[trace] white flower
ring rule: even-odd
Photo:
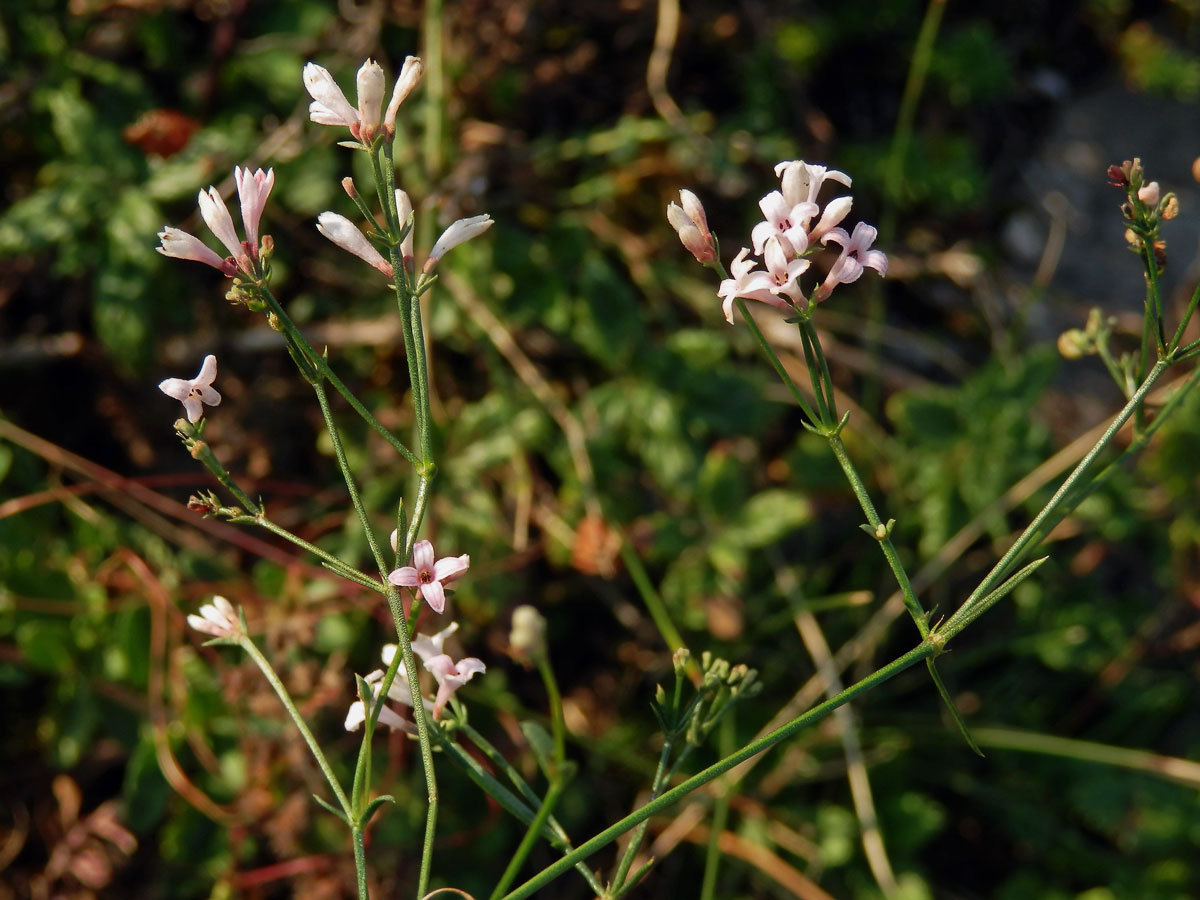
[[[246,234],[246,241],[252,253],[257,253],[259,223],[268,197],[274,185],[273,169],[264,172],[261,168],[252,173],[248,168],[235,167],[234,175],[239,197],[242,219]]]
[[[435,243],[423,267],[424,273],[429,273],[446,252],[482,233],[492,226],[493,221],[488,214],[456,220],[445,230]]]
[[[400,106],[419,82],[423,74],[423,65],[419,57],[407,56],[395,84],[383,121],[383,130],[389,136],[395,133],[395,120]]]
[[[394,273],[391,265],[370,242],[366,237],[351,221],[337,213],[327,211],[319,214],[317,228],[320,233],[335,244],[367,262],[390,278]]]
[[[187,622],[195,630],[218,637],[233,637],[241,633],[241,623],[237,613],[227,599],[222,596],[213,596],[212,603],[201,606],[198,615],[187,615]]]
[[[765,219],[753,227],[751,235],[754,253],[762,255],[769,238],[776,237],[787,243],[784,250],[799,254],[804,253],[808,246],[807,227],[809,220],[818,212],[818,206],[813,202],[787,203],[784,193],[772,191],[760,200],[759,205]]]
[[[359,112],[347,100],[342,90],[338,87],[331,74],[323,67],[311,62],[305,65],[302,74],[304,84],[313,100],[309,110],[311,121],[319,124],[349,127],[357,135],[359,123]]]
[[[838,182],[849,188],[852,184],[851,178],[843,172],[828,169],[824,166],[809,164],[801,160],[779,162],[775,168],[775,174],[781,178],[782,194],[789,207],[801,203],[816,204],[817,197],[825,180]]]
[[[211,406],[220,405],[221,395],[211,386],[217,374],[217,363],[215,355],[208,355],[204,358],[201,370],[194,379],[167,378],[157,385],[162,392],[179,401],[183,404],[189,422],[196,423],[202,416],[202,403]]]
[[[401,730],[412,735],[418,734],[415,724],[402,717],[386,705],[382,705],[377,722],[397,730]],[[348,731],[355,731],[365,722],[366,710],[361,698],[350,705],[343,727]],[[412,698],[406,681],[398,674],[388,691],[388,698],[412,708]],[[374,670],[363,679],[372,687],[372,705],[377,695],[376,686],[383,680],[385,673],[381,670]]]
[[[757,262],[749,258],[750,248],[743,248],[729,266],[733,277],[722,281],[717,292],[719,297],[723,298],[723,311],[729,324],[733,324],[733,301],[738,298],[751,299],[766,303],[784,311],[793,311],[793,306],[776,295],[779,285],[769,271],[756,270]]]

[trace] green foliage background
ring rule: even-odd
[[[504,656],[510,609],[530,601],[546,614],[581,773],[564,798],[560,818],[578,841],[626,813],[652,772],[656,746],[648,704],[671,659],[614,547],[623,533],[692,645],[759,668],[766,690],[737,717],[734,739],[746,742],[814,673],[792,619],[806,601],[836,650],[866,623],[894,588],[825,445],[806,433],[743,330],[724,324],[712,284],[679,247],[662,214],[680,186],[700,193],[729,260],[749,231],[777,160],[804,157],[855,176],[855,219],[891,222],[892,278],[841,288],[822,315],[836,380],[856,406],[846,438],[914,570],[972,521],[981,531],[923,598],[947,614],[1054,489],[1053,472],[999,510],[991,502],[1120,403],[1089,361],[1064,365],[1053,352],[1054,325],[1077,326],[1095,300],[1006,265],[997,233],[1020,199],[1012,188],[1061,108],[1034,77],[1048,69],[1078,93],[1120,77],[1130,91],[1194,102],[1200,83],[1194,3],[948,4],[899,183],[885,191],[897,111],[924,7],[914,1],[687,5],[667,84],[682,114],[664,119],[645,84],[657,4],[459,2],[443,8],[447,94],[441,121],[419,95],[404,108],[399,180],[418,199],[422,242],[455,217],[489,211],[497,227],[453,253],[428,304],[442,469],[431,519],[437,547],[472,554],[472,572],[454,598],[463,646],[490,666],[468,693],[473,723],[532,773],[516,721],[545,713],[538,681]],[[253,483],[277,521],[352,561],[365,555],[314,406],[274,334],[225,302],[220,274],[158,256],[153,235],[167,222],[199,233],[196,190],[228,183],[233,165],[274,166],[277,182],[264,227],[276,240],[275,291],[384,423],[407,429],[399,330],[379,278],[326,243],[312,226],[320,210],[352,211],[338,184],[356,163],[329,130],[308,124],[300,68],[315,59],[347,83],[368,54],[394,69],[422,44],[419,5],[364,2],[349,21],[330,3],[28,1],[0,14],[0,373],[0,631],[2,896],[349,897],[354,875],[342,834],[307,798],[322,784],[254,668],[183,633],[183,615],[217,592],[245,606],[309,720],[347,766],[356,741],[340,729],[355,673],[371,669],[390,626],[386,610],[273,541],[200,521],[181,506],[206,481],[170,433],[177,410],[153,385],[218,353],[223,401],[206,435],[228,468]],[[1200,753],[1197,707],[1197,407],[1191,403],[1134,469],[1113,480],[1053,534],[1051,563],[962,638],[941,668],[988,756],[975,758],[944,719],[928,678],[914,670],[855,705],[880,823],[904,896],[1177,900],[1200,895],[1200,780],[1168,776]],[[766,758],[739,788],[726,829],[838,899],[880,896],[863,856],[836,729],[824,726]],[[520,833],[446,766],[436,867],[444,882],[485,897]],[[378,787],[400,800],[370,834],[377,896],[401,896],[412,885],[425,800],[413,747],[394,737]],[[346,415],[348,447],[383,532],[407,477],[389,450]],[[718,897],[794,897],[779,869],[744,851],[726,853]],[[655,867],[640,896],[696,896],[704,849],[686,841]],[[177,152],[154,152],[135,132],[168,113],[196,125]],[[849,675],[911,647],[916,637],[905,620],[858,652]],[[138,847],[122,853],[86,817],[111,800]],[[534,365],[553,404],[501,352],[507,333]],[[564,415],[584,433],[594,486],[563,435]],[[948,248],[983,266],[970,278],[947,277]],[[544,897],[584,897],[579,880],[561,879]],[[73,819],[61,776],[79,787],[81,808]],[[1140,296],[1112,296],[1113,314],[1138,309]],[[53,854],[89,852],[58,873]],[[1151,751],[1155,757],[1115,757],[1114,747]]]

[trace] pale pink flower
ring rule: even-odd
[[[239,616],[227,599],[222,596],[213,596],[211,604],[202,605],[199,610],[199,615],[187,615],[187,622],[193,629],[220,638],[235,637],[241,633],[242,628]]]
[[[234,175],[239,197],[242,219],[246,234],[246,243],[252,255],[257,257],[258,241],[258,231],[261,218],[267,199],[274,185],[273,169],[264,172],[261,168],[252,173],[248,168],[235,167]]]
[[[887,256],[881,251],[869,249],[877,236],[877,229],[863,222],[855,224],[853,235],[848,235],[842,228],[833,228],[824,237],[823,242],[833,241],[842,246],[841,254],[830,269],[816,296],[817,301],[827,298],[838,284],[855,282],[862,274],[865,267],[873,268],[882,276],[886,275],[888,264]]]
[[[1138,190],[1138,199],[1147,206],[1154,207],[1158,205],[1160,198],[1160,187],[1158,181],[1153,181],[1146,184]]]
[[[775,173],[781,180],[782,194],[789,207],[802,203],[816,204],[818,195],[824,182],[828,180],[838,182],[849,188],[852,184],[851,178],[843,172],[828,169],[824,166],[809,164],[802,160],[783,161],[775,166]]]
[[[191,234],[171,226],[164,226],[164,230],[158,234],[160,245],[155,249],[164,256],[200,262],[222,271],[228,277],[236,274],[237,268],[233,261],[220,256]]]
[[[708,227],[704,208],[694,193],[685,189],[680,191],[682,206],[673,202],[669,203],[667,209],[667,217],[670,224],[676,231],[682,244],[701,263],[711,262],[718,257],[713,237]]]
[[[207,226],[223,245],[229,250],[230,256],[236,259],[243,255],[242,243],[238,237],[230,214],[220,194],[215,187],[210,187],[200,191],[198,195],[198,203],[201,215]]]
[[[319,124],[349,127],[357,138],[359,134],[359,111],[349,103],[329,72],[322,66],[309,62],[304,67],[302,75],[304,84],[313,101],[310,105],[310,120]]]
[[[394,273],[391,265],[370,242],[357,226],[345,217],[333,212],[327,211],[319,214],[317,227],[318,231],[333,243],[364,260],[390,278]]]
[[[789,256],[783,245],[783,241],[774,236],[766,241],[764,260],[773,285],[770,289],[773,294],[787,296],[795,305],[804,301],[804,294],[797,282],[799,276],[811,266],[809,260]]]
[[[755,253],[761,255],[769,238],[774,237],[782,239],[785,251],[791,250],[794,256],[804,253],[808,247],[807,226],[809,221],[818,211],[817,204],[810,202],[788,204],[782,192],[772,191],[760,200],[759,205],[765,219],[753,227],[751,235]]]
[[[433,716],[435,720],[439,718],[444,707],[454,693],[475,675],[486,672],[486,665],[480,660],[473,657],[464,658],[456,663],[449,655],[443,654],[424,662],[425,668],[433,674],[439,685],[433,708]]]
[[[760,301],[785,311],[791,311],[793,306],[776,295],[776,281],[768,271],[756,270],[757,262],[749,258],[750,248],[743,248],[730,265],[730,271],[733,277],[723,280],[716,294],[723,299],[723,310],[728,323],[733,324],[733,308],[734,300],[740,298]]]
[[[423,267],[423,271],[428,275],[446,252],[482,233],[492,226],[494,222],[487,213],[479,216],[455,220],[441,235],[435,243]]]
[[[459,577],[468,570],[470,562],[469,555],[442,558],[435,561],[435,551],[430,541],[417,541],[413,548],[413,565],[399,568],[389,574],[389,581],[395,585],[419,589],[422,597],[436,613],[441,614],[445,607],[445,584]]]
[[[424,71],[423,64],[419,58],[411,55],[406,58],[395,84],[383,121],[383,131],[390,136],[395,133],[395,122],[399,107],[420,81]]]
[[[207,355],[203,361],[201,370],[194,379],[167,378],[157,385],[162,392],[179,401],[183,404],[189,422],[196,423],[202,416],[202,403],[211,406],[220,405],[221,395],[211,386],[217,374],[217,361],[215,355]]]

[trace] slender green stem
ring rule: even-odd
[[[357,825],[352,829],[358,900],[369,900],[366,865],[364,834],[363,828]]]
[[[720,837],[725,829],[733,791],[728,779],[721,784],[722,789],[714,802],[709,837],[706,848],[705,865],[700,896],[700,900],[714,900],[718,870],[721,858]],[[719,737],[720,753],[725,754],[731,753],[734,736],[734,720],[732,714],[721,723]]]
[[[365,573],[349,565],[335,555],[289,531],[268,518],[264,512],[256,515],[236,517],[228,520],[231,524],[256,524],[315,555],[328,564],[331,570],[379,593],[383,593],[387,590],[383,583],[372,578]]]
[[[1142,245],[1145,264],[1147,287],[1147,306],[1152,307],[1153,315],[1154,334],[1159,359],[1166,355],[1166,346],[1161,298],[1161,293],[1158,282],[1158,267],[1154,252],[1152,240],[1143,237]]]
[[[633,861],[643,842],[648,826],[648,818],[638,824],[620,860],[612,881],[612,889],[616,897],[620,897],[626,886],[626,880]],[[650,796],[652,801],[659,796],[668,776],[668,763],[674,747],[674,738],[669,733],[664,742],[652,783]]]
[[[341,785],[324,755],[320,747],[282,682],[270,663],[248,636],[242,634],[238,639],[238,644],[251,658],[259,668],[280,699],[297,728],[330,786],[338,802],[348,819],[352,817],[352,809]]]
[[[1172,354],[1177,350],[1188,325],[1200,302],[1200,281],[1198,281],[1190,300],[1187,308],[1173,336],[1168,348]]]
[[[1020,557],[1030,546],[1044,523],[1050,519],[1075,487],[1080,483],[1095,460],[1109,444],[1127,421],[1141,406],[1147,394],[1169,364],[1166,360],[1158,360],[1138,389],[1114,419],[1095,445],[1089,451],[1062,484],[1050,500],[955,613],[956,618],[994,589]]]
[[[812,346],[810,332],[804,328],[802,323],[800,330],[801,341],[812,388],[816,403],[821,425],[827,428],[835,428],[837,421],[835,411],[830,407]]]
[[[295,344],[301,348],[317,370],[325,377],[346,400],[356,413],[403,457],[414,466],[420,467],[420,459],[381,424],[374,417],[332,370],[323,354],[318,353],[289,316],[267,286],[263,283],[260,287],[262,295]]]
[[[687,645],[675,625],[660,595],[654,586],[639,556],[625,535],[622,535],[619,550],[622,559],[645,606],[664,641],[672,652],[679,649],[687,649]],[[700,672],[696,662],[689,656],[688,666],[689,672]]]
[[[874,506],[867,489],[848,454],[839,433],[827,434],[827,440],[863,510],[901,590],[906,608],[915,623],[922,639],[929,635],[927,616],[913,588],[909,577],[887,532],[887,526],[883,524]]]
[[[536,663],[546,691],[551,717],[553,744],[553,757],[547,774],[549,783],[547,793],[540,804],[534,819],[530,825],[491,895],[491,900],[498,900],[513,882],[549,819],[565,786],[565,741],[566,733],[561,694],[547,653],[543,652],[537,656]]]
[[[767,341],[751,315],[743,299],[737,298],[735,302],[743,318],[776,372],[812,425],[819,425],[821,420],[813,410],[807,399],[794,383],[786,371],[772,347]]]
[[[313,386],[322,412],[340,470],[347,488],[352,504],[358,516],[371,552],[381,576],[385,581],[389,571],[377,541],[368,515],[360,496],[333,416],[323,384],[318,383]]]
[[[830,428],[838,422],[838,415],[832,378],[825,355],[815,328],[809,318],[803,318],[798,324],[802,335],[806,338],[806,355],[810,347],[817,366],[818,377],[814,382],[814,391],[823,392],[825,399],[825,404],[829,413],[829,417],[826,423]]]
[[[834,710],[937,652],[934,642],[926,640],[912,650],[831,698],[677,785],[595,836],[508,894],[503,900],[522,900],[544,887],[579,861],[586,858],[633,828],[674,804],[698,788],[712,781],[739,764],[786,740],[828,715]]]
[[[189,422],[190,433],[185,431],[185,444],[193,457],[201,462],[205,467],[251,514],[262,515],[262,508],[243,491],[223,465],[219,461],[209,445]]]

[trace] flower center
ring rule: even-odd
[[[421,584],[431,584],[435,579],[432,571],[428,570],[421,570],[418,574],[418,579]]]

